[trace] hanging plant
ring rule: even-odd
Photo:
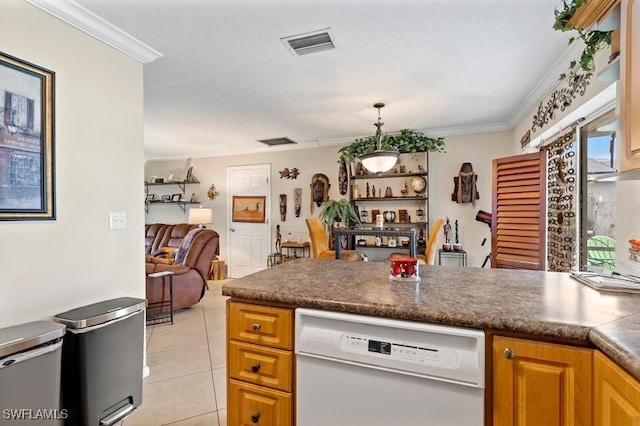
[[[595,70],[595,56],[598,51],[611,45],[611,31],[586,30],[572,26],[569,22],[576,12],[578,8],[587,2],[587,0],[563,0],[563,9],[555,8],[555,20],[553,28],[558,31],[577,31],[577,37],[572,37],[568,40],[570,45],[578,39],[583,40],[585,46],[579,59],[571,61],[568,73],[562,73],[559,77],[563,80],[570,76],[574,76],[583,73],[589,78]]]
[[[435,152],[445,152],[445,146],[443,137],[434,138],[426,136],[421,132],[413,130],[403,129],[399,135],[384,135],[381,142],[381,148],[384,150],[396,150],[402,153],[413,153],[430,151]],[[343,161],[347,163],[377,149],[375,136],[369,136],[367,137],[358,139],[353,143],[338,150],[339,158],[338,162]]]

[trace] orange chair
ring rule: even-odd
[[[313,257],[321,259],[335,259],[335,250],[329,250],[328,239],[322,222],[317,218],[307,218],[306,222],[309,232]],[[360,260],[360,256],[358,252],[354,250],[341,250],[341,258],[344,260]]]
[[[430,231],[429,237],[426,245],[424,255],[417,255],[416,257],[419,259],[420,263],[424,263],[429,265],[433,265],[435,261],[435,255],[437,251],[437,242],[439,239],[439,234],[444,222],[443,219],[437,219],[433,225]],[[406,256],[406,253],[392,253],[389,257],[389,261],[395,257],[402,257]]]
[[[443,219],[437,219],[433,225],[430,231],[429,238],[425,250],[424,260],[426,264],[431,265],[435,264],[435,255],[437,251],[437,245],[436,243],[439,239],[439,234],[444,222]]]

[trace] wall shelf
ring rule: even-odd
[[[151,205],[176,205],[181,208],[184,213],[186,213],[187,205],[200,205],[200,202],[196,200],[192,201],[173,201],[157,200],[145,200],[145,211],[148,215],[149,207]],[[150,182],[146,181],[144,182],[145,188],[145,198],[148,193],[148,188],[151,186],[164,186],[173,185],[178,187],[183,195],[185,194],[187,185],[200,184],[200,182],[196,180],[192,180],[188,181],[182,181],[160,182]]]
[[[353,202],[372,202],[377,201],[381,202],[394,201],[425,201],[429,198],[425,196],[408,196],[406,197],[364,197],[350,200]]]
[[[200,182],[196,180],[192,180],[190,181],[182,181],[160,182],[150,182],[146,181],[144,182],[145,186],[145,188],[149,186],[157,186],[176,185],[181,189],[183,194],[185,193],[186,185],[193,184],[200,184]]]
[[[419,176],[427,176],[429,172],[425,172],[403,173],[384,173],[374,174],[358,175],[350,176],[350,179],[354,180],[363,179],[369,179],[392,178],[408,177]]]

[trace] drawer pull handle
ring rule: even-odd
[[[251,366],[251,371],[254,373],[256,373],[260,370],[261,366],[259,363],[257,363]]]
[[[510,348],[505,348],[503,354],[506,359],[513,359],[516,355],[514,350]]]
[[[256,413],[251,416],[251,420],[254,424],[259,422],[260,417],[260,413]]]
[[[259,331],[261,328],[261,324],[259,323],[255,323],[250,327],[255,331]]]

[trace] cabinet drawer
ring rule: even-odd
[[[279,350],[251,344],[229,341],[229,361],[228,365],[229,371],[229,377],[289,392],[292,390],[292,353],[288,351]]]
[[[293,349],[293,310],[289,309],[264,306],[234,302],[230,302],[228,306],[228,338],[232,339],[284,349]]]
[[[245,383],[230,379],[228,393],[228,424],[233,426],[244,425],[273,426],[291,426],[293,417],[293,400],[291,394]]]

